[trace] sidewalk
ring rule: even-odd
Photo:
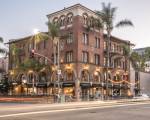
[[[53,100],[49,99],[51,98],[45,97],[41,98],[37,97],[31,98],[33,97],[26,98],[22,97],[18,98],[12,97],[0,97],[0,103],[25,103],[34,104],[32,103],[39,104],[51,104],[53,107],[53,105],[57,106],[70,105],[80,105],[78,104],[82,105],[97,104],[106,104],[115,103],[119,103],[134,102],[139,102],[146,101],[150,101],[150,99],[125,99],[109,100],[102,100],[88,101],[72,102],[66,102],[58,103],[54,103]]]

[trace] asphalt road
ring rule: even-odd
[[[0,104],[0,120],[150,120],[150,103],[137,103],[135,104],[111,104],[107,105],[105,104],[83,105],[74,106],[68,105],[69,106],[58,105],[54,106],[44,105],[36,105],[24,104],[22,105],[16,104],[10,105],[12,104]]]

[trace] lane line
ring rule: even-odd
[[[4,109],[9,110],[15,110],[19,108],[20,110],[21,109],[29,109],[34,107],[35,108],[52,108],[56,107],[54,108],[61,107],[68,107],[73,106],[71,107],[76,106],[74,107],[83,106],[84,107],[86,105],[99,105],[97,104],[101,105],[116,104],[120,104],[121,103],[122,104],[121,100],[120,102],[118,102],[114,101],[110,102],[96,101],[96,103],[94,102],[95,103],[89,102],[91,103],[85,102],[87,103],[83,103],[77,104],[79,103],[71,104],[51,104],[49,107],[49,103],[47,106],[46,104],[44,105],[41,104],[37,106],[38,105],[34,106],[32,105],[24,106],[20,106],[20,105],[16,107],[19,107],[17,108],[15,108],[16,106],[10,106],[12,107],[7,106],[9,107],[3,107],[2,105],[2,110],[6,110]],[[123,103],[127,103],[128,102],[129,103],[128,104],[134,101],[128,101],[126,102],[125,100]],[[150,101],[143,101],[146,102],[150,102]]]
[[[74,111],[83,110],[94,109],[99,108],[100,109],[105,108],[120,107],[130,106],[141,105],[150,104],[148,103],[139,103],[133,104],[134,103],[130,104],[126,104],[120,105],[115,105],[114,107],[114,105],[99,107],[101,106],[90,107],[84,108],[80,108],[76,109],[72,108],[61,110],[53,110],[41,111],[33,112],[19,113],[15,114],[1,115],[0,118],[11,117],[15,116],[30,115],[37,114],[50,113],[61,112]]]

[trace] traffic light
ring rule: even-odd
[[[35,50],[33,48],[30,53],[30,58],[34,58]]]

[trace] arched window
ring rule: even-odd
[[[46,72],[45,74],[45,72],[41,72],[39,75],[39,83],[43,83],[47,82]]]
[[[36,81],[36,76],[32,73],[31,72],[28,76],[28,82],[31,83],[35,83]]]
[[[116,81],[121,81],[122,80],[122,76],[119,74],[117,74],[112,78]]]
[[[65,17],[66,16],[62,15],[59,20],[60,22],[60,26],[64,26],[65,24]]]
[[[56,16],[53,20],[54,25],[55,24],[58,24],[58,18]]]
[[[74,81],[74,74],[72,70],[67,70],[64,75],[64,80],[67,81]]]
[[[111,73],[108,73],[108,79],[111,80]],[[104,79],[106,82],[107,77],[106,79],[106,72],[104,72]]]
[[[86,70],[85,70],[81,72],[81,81],[85,82],[89,82],[90,78],[89,72]]]
[[[101,81],[101,77],[99,72],[95,71],[93,77],[93,82],[100,82]]]
[[[90,24],[90,27],[94,28],[94,22],[96,21],[93,16],[90,18],[89,26]]]
[[[85,12],[83,15],[83,22],[86,26],[88,23],[88,16]]]
[[[67,24],[71,24],[73,21],[73,13],[69,13],[67,16]]]

